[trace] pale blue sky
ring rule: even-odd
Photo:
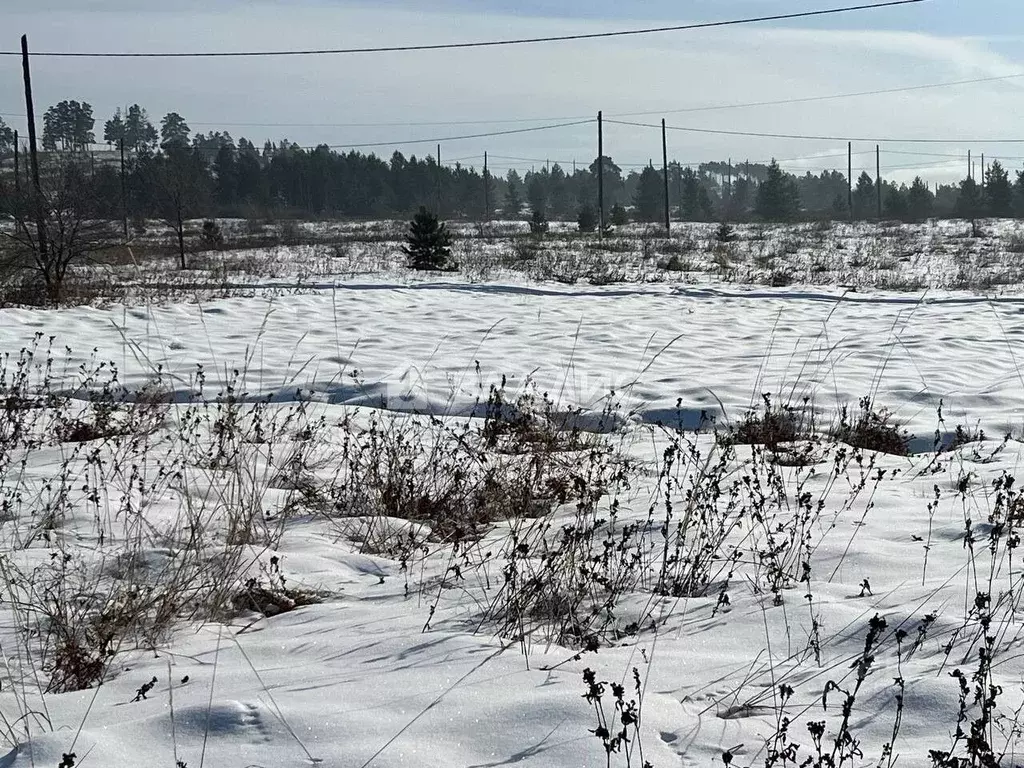
[[[866,4],[874,0],[644,0],[640,2],[623,2],[619,0],[440,0],[431,4],[435,8],[455,9],[479,15],[511,14],[547,18],[647,20],[670,23],[682,20],[707,20],[778,14],[850,5]],[[1024,34],[1024,4],[1018,0],[931,0],[919,4],[802,21],[798,24],[805,28],[889,29],[961,35]],[[379,0],[374,4],[380,7],[419,8],[423,4],[409,0]]]
[[[640,2],[623,2],[619,0],[454,0],[441,0],[435,7],[454,9],[479,15],[511,13],[522,16],[557,18],[643,20],[672,23],[682,20],[708,20],[779,14],[849,5],[867,4],[873,0],[644,0]],[[989,37],[991,42],[1008,52],[1019,47],[1024,38],[1024,0],[930,0],[919,4],[778,24],[805,28],[898,30],[946,35]],[[409,0],[378,0],[377,5],[410,8],[422,7],[420,3]]]
[[[829,2],[814,0],[644,0],[640,2],[623,2],[619,0],[461,0],[441,0],[431,4],[435,7],[455,8],[480,14],[513,12],[521,15],[560,18],[677,20],[691,18],[705,19],[756,16],[868,3],[873,0],[833,0]],[[1019,25],[1024,19],[1024,9],[1017,0],[932,0],[920,4],[833,17],[816,23],[829,26],[888,28],[942,32],[983,33],[991,30],[993,17],[1001,18],[1001,27]],[[378,0],[377,6],[423,7],[412,0]]]
[[[953,178],[961,174],[966,149],[1006,157],[1009,166],[1024,166],[1024,145],[967,141],[1022,137],[1016,105],[1024,94],[1024,79],[873,97],[721,111],[671,112],[695,107],[814,96],[1024,73],[1024,1],[1010,0],[933,0],[916,5],[776,24],[521,48],[308,59],[145,61],[35,59],[34,68],[39,108],[69,97],[92,102],[99,124],[119,105],[139,102],[157,119],[168,110],[180,111],[197,131],[222,127],[256,141],[286,137],[304,144],[355,144],[439,138],[518,127],[502,121],[648,112],[667,115],[670,125],[712,129],[863,137],[951,139],[937,146],[886,142],[893,177]],[[344,0],[0,0],[4,48],[16,48],[18,34],[26,31],[35,50],[213,50],[380,45],[560,34],[772,14],[843,5],[845,0],[585,0],[460,0],[348,2]],[[792,170],[844,164],[831,156],[846,147],[842,142],[801,141],[679,133],[671,134],[671,154],[685,163],[728,158],[785,159]],[[547,158],[588,162],[594,154],[591,126],[549,132],[445,142],[445,156],[478,165],[484,149],[521,167]],[[622,164],[643,163],[658,153],[660,140],[645,129],[609,125],[609,150]],[[23,124],[18,60],[9,58],[0,72],[0,114],[16,128]],[[408,143],[397,147],[408,154],[433,152],[433,145]],[[446,121],[474,121],[473,125],[428,125]],[[937,156],[894,155],[922,149]],[[375,151],[388,157],[395,147],[381,145]]]

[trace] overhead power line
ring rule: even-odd
[[[557,164],[562,167],[571,166],[574,161],[550,158],[529,158],[525,157],[491,154],[491,159],[498,160],[513,161],[543,165],[549,163],[553,165]],[[781,159],[776,160],[781,164],[785,163],[806,162],[842,158],[847,158],[847,151],[841,153],[808,155]],[[615,162],[619,168],[646,168],[650,162]],[[741,167],[745,161],[755,164],[769,164],[770,159],[747,160],[743,159],[732,163],[735,168]],[[707,160],[695,161],[685,161],[673,160],[670,162],[686,167],[704,164],[708,162]],[[867,150],[854,152],[854,156],[867,155],[875,155],[875,150]],[[723,162],[719,159],[712,162]],[[960,157],[958,154],[951,157]],[[582,161],[580,165],[586,165]]]
[[[892,88],[776,100],[702,106],[667,110],[655,110],[615,114],[608,117],[631,117],[670,114],[692,113],[769,106],[789,105],[861,97],[894,94],[966,85],[978,84],[1024,78],[1024,72],[1005,75]]]
[[[432,127],[516,124],[583,120],[588,119],[589,115],[575,115],[571,116],[554,116],[530,118],[515,118],[436,121],[410,121],[331,123],[267,123],[214,121],[187,121],[191,125],[211,127],[223,126],[232,127],[299,128],[374,128],[397,127]]]
[[[543,166],[548,165],[553,166],[557,165],[564,170],[567,167],[571,167],[574,161],[570,160],[554,158],[528,158],[524,157],[490,154],[492,159],[514,161],[525,163],[535,164]],[[621,168],[645,168],[649,163],[647,162],[639,163],[623,162],[615,162]],[[580,165],[587,165],[591,161],[578,158],[577,161]]]
[[[966,159],[966,155],[962,153],[954,154],[948,153],[926,152],[921,152],[911,151],[886,149],[887,154],[927,157],[939,157],[955,159]]]
[[[961,168],[961,163],[956,160],[946,160],[944,161],[923,163],[912,165],[882,166],[881,170],[884,172],[925,170],[950,167]]]
[[[575,115],[571,116],[555,116],[523,118],[475,119],[424,121],[404,121],[325,123],[271,122],[236,122],[227,120],[211,121],[186,120],[190,126],[239,128],[251,127],[268,128],[372,128],[395,127],[432,127],[519,124],[584,120],[589,119],[591,115]],[[26,113],[0,111],[0,117],[26,117]]]
[[[289,145],[308,150],[314,150],[324,147],[331,149],[358,149],[400,146],[418,144],[433,144],[493,137],[497,137],[588,125],[597,122],[595,118],[586,120],[493,132],[451,136],[424,138],[417,138],[395,141],[356,143],[301,145],[293,142]],[[100,147],[109,146],[102,143],[92,143],[92,147]],[[474,159],[470,157],[460,159]],[[453,160],[448,162],[457,162]]]
[[[335,144],[319,145],[334,149],[355,149],[398,146],[414,144],[431,144],[483,138],[496,137],[567,128],[596,123],[596,118],[577,121],[493,132],[462,135],[393,141],[343,144]]]
[[[889,0],[879,2],[808,11],[725,20],[615,31],[453,43],[325,49],[297,49],[266,51],[168,52],[69,52],[49,51],[29,53],[37,57],[117,58],[214,58],[237,57],[300,56],[354,54],[370,54],[483,48],[532,44],[565,42],[614,38],[792,20],[834,15],[922,3],[929,0]],[[20,51],[1,51],[0,55],[21,55]]]
[[[482,160],[484,155],[475,155],[462,157],[457,158],[445,159],[443,163],[445,165],[453,165],[469,161]]]
[[[969,139],[960,137],[947,139],[923,138],[866,137],[829,135],[814,135],[711,129],[676,126],[666,126],[668,130],[701,134],[815,141],[851,141],[881,143],[960,144],[1024,144],[1024,138],[995,138]],[[661,130],[662,125],[605,118],[604,123]]]

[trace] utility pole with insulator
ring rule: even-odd
[[[598,117],[598,191],[599,213],[599,237],[603,239],[605,231],[604,187],[603,161],[604,157],[603,152],[603,113],[599,110]]]
[[[484,191],[484,218],[486,222],[490,220],[489,182],[488,159],[488,154],[485,150],[484,159],[483,179]]]
[[[665,119],[663,117],[662,122],[663,154],[663,175],[665,224],[667,234],[671,235],[671,218],[669,194],[669,172],[667,154],[667,131]]]
[[[881,220],[883,216],[882,195],[882,182],[880,170],[880,145],[876,145],[876,185],[877,207],[877,216],[878,220]]]
[[[731,201],[733,189],[733,168],[731,160],[731,156],[728,160],[728,183],[727,187],[728,191],[728,200],[731,205]]]
[[[437,162],[436,193],[436,200],[437,214],[439,218],[441,217],[442,197],[442,190],[441,192],[442,182],[441,155],[441,145],[438,143],[436,156]]]
[[[852,175],[853,171],[852,158],[852,141],[848,143],[848,201],[849,215],[851,223],[854,221],[853,190],[853,184]]]
[[[40,179],[37,142],[28,47],[27,35],[23,35],[21,39],[22,57],[29,142],[31,172],[32,178],[38,242],[37,246],[40,263],[44,264],[48,263],[48,252],[43,205],[43,199]]]

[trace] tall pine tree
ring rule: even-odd
[[[954,210],[954,215],[959,218],[973,220],[984,215],[984,199],[978,184],[973,178],[968,177],[961,182]]]
[[[711,201],[706,189],[699,176],[692,168],[688,167],[682,170],[681,178],[680,217],[685,221],[709,221],[713,212]]]
[[[175,112],[169,112],[161,121],[160,138],[162,147],[166,149],[170,146],[185,146],[189,143],[190,129],[188,125],[181,115]]]
[[[866,172],[862,172],[856,184],[854,192],[854,215],[856,219],[865,220],[874,218],[877,210],[877,199],[874,179]]]
[[[1013,190],[1008,173],[996,159],[986,173],[986,180],[984,194],[984,208],[989,216],[1001,218],[1008,218],[1013,216]]]
[[[664,209],[664,189],[661,173],[649,165],[641,174],[633,200],[635,217],[640,222],[655,222],[663,219]]]
[[[512,219],[516,220],[520,218],[522,212],[521,183],[520,175],[512,168],[508,173],[506,181],[507,185],[507,189],[504,208],[506,218]]]
[[[914,180],[907,194],[907,217],[913,221],[922,221],[932,216],[934,207],[934,196],[919,175]]]
[[[756,212],[763,219],[769,221],[789,221],[795,219],[800,210],[799,191],[794,178],[783,172],[777,162],[773,159],[767,170],[765,180],[758,186],[757,195]]]

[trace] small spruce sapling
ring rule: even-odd
[[[408,258],[408,265],[410,269],[433,271],[456,271],[459,266],[452,261],[451,246],[451,237],[444,223],[440,223],[436,215],[422,207],[410,223],[406,239],[407,245],[402,249]]]
[[[593,207],[589,205],[585,205],[578,211],[577,218],[578,229],[582,233],[590,233],[595,231],[597,226],[597,216]]]
[[[549,230],[549,223],[543,209],[537,207],[533,212],[529,225],[531,234],[539,236],[546,234]]]
[[[205,220],[202,225],[201,238],[202,247],[207,250],[220,250],[224,245],[224,238],[218,223],[214,220]]]
[[[731,225],[726,222],[722,222],[716,232],[716,240],[721,243],[728,243],[736,240],[736,235]]]
[[[629,220],[627,210],[620,204],[616,204],[611,208],[609,221],[611,225],[618,227],[621,226],[625,226]]]

